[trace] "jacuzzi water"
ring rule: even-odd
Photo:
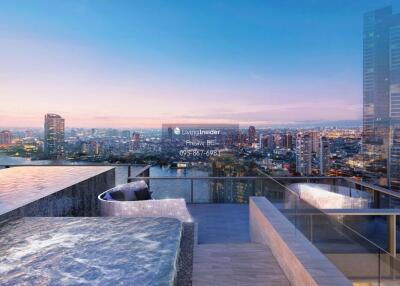
[[[128,218],[114,217],[80,218],[64,217],[40,218],[36,217],[19,219],[0,226],[0,285],[172,285],[175,274],[175,267],[180,243],[181,225],[177,220],[168,218]]]

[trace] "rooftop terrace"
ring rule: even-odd
[[[148,169],[141,167],[128,180],[146,180],[155,198],[184,198],[194,221],[197,225],[197,245],[184,242],[188,235],[183,227],[179,232],[180,251],[171,252],[168,263],[160,263],[151,267],[163,269],[173,261],[175,272],[165,285],[202,285],[305,285],[299,282],[309,281],[313,285],[342,285],[348,278],[356,285],[363,283],[370,285],[398,285],[399,265],[396,257],[398,250],[397,209],[397,196],[369,185],[341,178],[322,178],[220,177],[149,177]],[[8,182],[0,187],[0,252],[7,254],[0,261],[1,283],[15,283],[13,273],[21,273],[18,279],[43,279],[44,285],[60,274],[48,273],[47,278],[26,275],[28,267],[18,265],[18,259],[23,259],[18,244],[30,253],[24,263],[32,262],[42,268],[42,257],[60,252],[52,242],[55,238],[60,245],[83,250],[79,253],[88,264],[97,265],[96,256],[84,256],[88,246],[84,241],[96,245],[104,243],[106,250],[108,242],[115,242],[138,227],[133,221],[120,218],[82,218],[82,216],[99,216],[97,196],[115,185],[114,166],[41,166],[37,167],[16,167],[0,170],[0,178]],[[129,276],[124,270],[123,262],[134,263],[158,257],[157,252],[165,252],[151,243],[165,228],[144,229],[144,233],[138,232],[131,238],[150,242],[149,247],[135,251],[136,242],[118,245],[121,255],[117,260],[104,257],[105,269],[120,269],[119,275],[110,280],[97,271],[95,266],[85,274],[79,271],[72,275],[72,281],[94,277],[103,285],[111,281],[129,285],[127,278],[138,281],[141,272],[135,270],[139,276]],[[291,185],[303,182],[323,184],[325,191],[336,193],[339,189],[341,197],[363,192],[359,197],[364,200],[361,208],[355,208],[353,203],[346,209],[319,209],[301,198],[302,194],[291,189]],[[271,207],[257,200],[258,216],[248,207],[251,196],[263,197],[272,202]],[[189,256],[177,260],[174,255],[179,252],[183,253],[192,247],[193,259]],[[191,277],[178,278],[183,264]],[[118,220],[126,224],[126,229],[118,229]],[[128,249],[133,254],[122,254],[124,248]],[[160,285],[156,281],[142,285]],[[277,235],[274,239],[268,238],[272,232]],[[113,257],[111,253],[105,251],[107,257]],[[300,244],[307,247],[296,249]],[[40,229],[40,236],[34,233]],[[312,189],[306,193],[313,195]],[[14,265],[11,271],[8,265]],[[291,259],[283,261],[282,257]]]

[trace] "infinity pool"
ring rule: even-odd
[[[112,167],[98,166],[43,166],[37,167],[31,166],[27,167],[16,167],[0,170],[0,215],[11,211],[67,188],[85,181],[91,178],[96,178],[97,176],[113,169]],[[91,190],[85,190],[89,192]]]

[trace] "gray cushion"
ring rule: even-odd
[[[112,196],[111,196],[110,192],[106,192],[103,196],[103,199],[106,200],[113,200]]]
[[[135,195],[137,199],[137,200],[141,201],[139,200],[151,200],[151,193],[147,190],[149,189],[141,189],[139,190],[135,190]]]
[[[112,192],[117,191],[121,191],[124,195],[125,200],[128,201],[132,201],[137,200],[136,196],[135,195],[135,191],[142,190],[148,190],[148,187],[145,181],[141,180],[143,181],[137,181],[121,185],[118,186],[112,189]]]
[[[125,201],[126,199],[124,193],[121,191],[117,190],[117,191],[110,192],[110,194],[112,198],[112,199],[120,201]]]

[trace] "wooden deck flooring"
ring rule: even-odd
[[[263,285],[286,286],[290,284],[268,247],[260,244],[250,243],[230,243],[226,244],[200,244],[195,246],[194,255],[193,276],[192,278],[193,286],[213,285],[230,286],[259,286]]]

